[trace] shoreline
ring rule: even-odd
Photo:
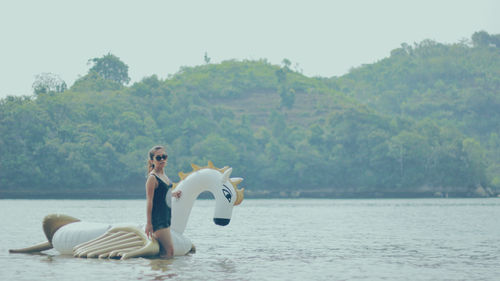
[[[341,199],[409,199],[432,198],[500,198],[500,194],[496,193],[489,194],[479,193],[472,191],[442,192],[404,192],[382,191],[369,191],[361,192],[324,190],[322,191],[261,191],[255,192],[249,191],[245,191],[245,199]],[[77,199],[92,200],[110,200],[145,199],[145,192],[139,192],[109,191],[105,192],[99,191],[90,191],[70,192],[66,190],[64,191],[34,192],[35,191],[0,191],[0,199],[38,199],[73,200]],[[204,192],[199,195],[198,199],[212,199],[213,195],[208,192]]]

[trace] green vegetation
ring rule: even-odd
[[[176,172],[190,170],[190,163],[204,165],[210,159],[218,166],[233,166],[235,176],[242,176],[249,195],[261,195],[274,192],[292,196],[426,196],[447,193],[458,196],[493,196],[500,190],[500,36],[477,31],[471,41],[448,45],[427,40],[412,46],[405,44],[391,52],[391,56],[376,63],[355,68],[342,77],[310,78],[290,69],[291,61],[284,59],[281,67],[264,61],[226,61],[213,65],[205,53],[205,65],[181,68],[179,72],[163,80],[154,75],[128,87],[128,66],[112,54],[90,60],[92,68],[69,88],[55,75],[43,74],[33,85],[35,95],[19,97],[10,96],[0,101],[0,197],[15,191],[36,194],[61,192],[65,194],[96,193],[112,193],[118,198],[130,194],[143,194],[147,152],[154,144],[165,144],[170,155],[168,173],[172,179],[177,180]]]

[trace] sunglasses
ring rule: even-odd
[[[155,156],[154,159],[156,159],[156,161],[166,160],[168,159],[168,155],[167,154],[163,154],[163,155],[160,156],[160,155]]]

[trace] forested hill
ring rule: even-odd
[[[412,46],[405,44],[377,63],[359,66],[340,78],[307,77],[291,68],[291,62],[285,59],[282,65],[273,65],[265,61],[226,61],[212,65],[207,57],[205,65],[181,68],[179,72],[165,79],[153,75],[129,86],[128,66],[112,53],[93,59],[89,72],[69,87],[56,75],[46,73],[39,76],[33,85],[34,95],[19,97],[10,96],[0,101],[0,197],[70,197],[119,198],[143,196],[147,151],[155,144],[165,144],[169,153],[168,175],[176,182],[178,171],[190,171],[190,163],[205,165],[209,159],[217,166],[232,166],[234,176],[243,177],[248,196],[336,197],[421,196],[497,196],[500,186],[500,36],[477,31],[470,42],[443,44],[427,40]]]

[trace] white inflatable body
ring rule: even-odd
[[[155,239],[151,240],[146,237],[144,230],[144,225],[132,224],[128,223],[113,225],[102,223],[82,222],[70,217],[62,215],[49,215],[44,222],[44,230],[49,242],[25,249],[11,250],[11,252],[32,252],[46,250],[52,247],[62,254],[72,254],[79,257],[119,257],[124,258],[157,255],[159,250],[158,245]],[[188,174],[180,173],[181,181],[174,186],[175,190],[181,190],[182,196],[178,199],[172,199],[172,208],[171,231],[174,248],[174,255],[185,255],[195,249],[189,238],[183,235],[194,202],[201,192],[209,191],[214,195],[215,201],[214,222],[219,225],[226,225],[230,222],[233,207],[241,203],[243,199],[243,189],[239,190],[237,186],[243,178],[230,178],[232,169],[227,167],[220,169],[215,168],[210,161],[208,167],[199,167],[192,164],[194,171]]]

